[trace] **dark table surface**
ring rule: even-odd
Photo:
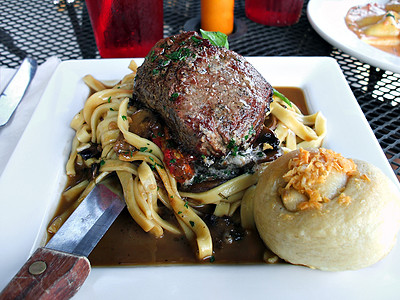
[[[244,56],[332,56],[338,63],[382,148],[393,168],[396,175],[400,180],[400,74],[373,67],[333,47],[322,39],[313,29],[308,21],[306,14],[307,0],[304,6],[300,20],[297,24],[287,27],[272,27],[260,25],[246,18],[244,10],[244,0],[235,0],[235,16],[238,36],[230,40],[230,48]],[[100,58],[95,42],[84,0],[61,1],[54,3],[50,0],[37,1],[15,0],[3,0],[0,4],[0,65],[12,68],[16,68],[25,56],[31,56],[41,63],[51,56],[58,56],[61,60]],[[191,21],[200,16],[200,1],[171,0],[164,2],[164,36],[175,34],[190,27]]]

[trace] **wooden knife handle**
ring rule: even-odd
[[[86,257],[74,255],[45,248],[39,248],[29,259],[0,294],[0,300],[7,299],[69,299],[75,294],[84,282],[89,274],[90,270],[90,265],[89,261]]]

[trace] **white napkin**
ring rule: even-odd
[[[39,66],[33,79],[24,97],[7,124],[0,128],[0,177],[13,151],[16,146],[32,115],[46,87],[48,82],[56,68],[61,61],[58,57],[49,57],[44,63]],[[0,91],[2,91],[16,71],[16,69],[11,69],[0,66]]]

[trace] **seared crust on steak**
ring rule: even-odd
[[[190,152],[202,155],[219,157],[227,154],[235,149],[246,148],[255,140],[262,129],[265,116],[269,109],[269,104],[272,99],[272,87],[245,58],[232,51],[212,45],[208,40],[201,37],[195,32],[186,32],[158,41],[154,46],[142,65],[138,69],[135,81],[134,97],[146,106],[159,113],[179,142]]]

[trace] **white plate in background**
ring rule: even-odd
[[[89,91],[82,81],[83,75],[90,74],[101,80],[116,80],[128,73],[129,59],[112,59],[108,60],[83,60],[62,62],[55,72],[30,122],[0,179],[0,243],[2,247],[0,258],[0,290],[4,287],[23,264],[34,249],[42,245],[45,229],[54,211],[66,181],[65,167],[74,132],[69,126],[72,117],[82,108]],[[273,265],[233,265],[229,266],[211,265],[124,267],[94,268],[75,299],[141,299],[175,299],[179,298],[200,299],[224,299],[267,298],[276,299],[299,298],[349,299],[362,298],[398,299],[400,291],[400,249],[398,243],[385,259],[371,267],[356,271],[338,272],[324,272],[287,264]],[[346,156],[368,161],[378,166],[398,185],[397,180],[389,164],[337,64],[331,57],[250,57],[249,60],[273,86],[294,86],[304,89],[310,112],[322,111],[328,121],[328,134],[324,146],[339,152]]]
[[[355,57],[361,61],[382,69],[391,71],[396,73],[400,73],[400,57],[380,50],[362,41],[351,31],[347,27],[345,21],[345,16],[350,8],[357,5],[365,5],[369,3],[387,3],[389,0],[310,0],[307,9],[307,16],[312,26],[321,37],[334,46]]]

